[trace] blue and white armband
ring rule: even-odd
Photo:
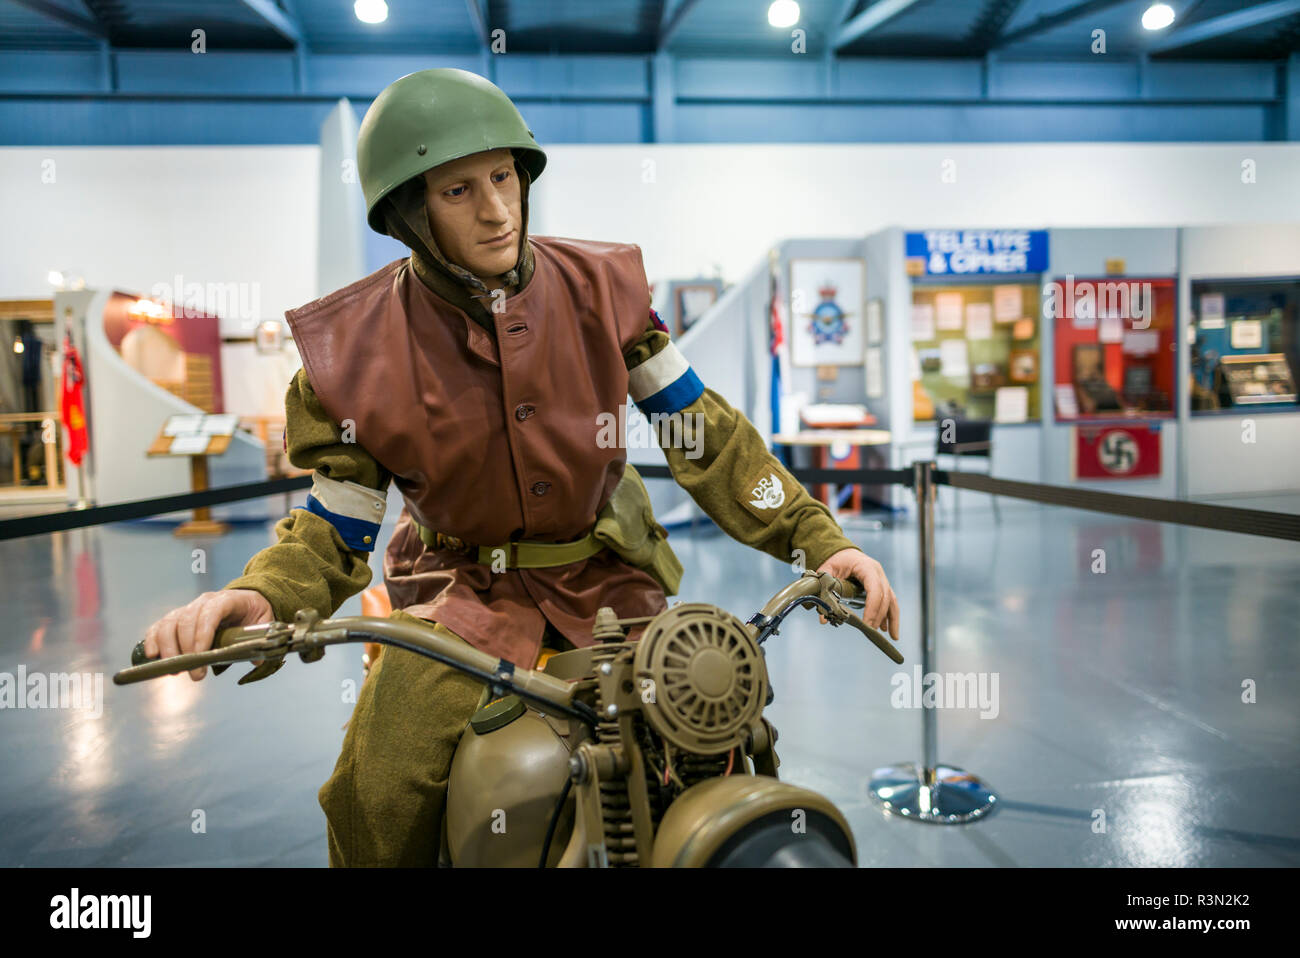
[[[660,351],[629,371],[629,393],[639,409],[646,415],[678,412],[695,402],[705,390],[703,384],[674,343],[670,341]]]
[[[307,499],[307,510],[331,523],[338,531],[344,543],[353,550],[368,552],[373,551],[386,507],[386,497],[384,493],[357,483],[330,479],[316,472],[313,477],[312,490]]]

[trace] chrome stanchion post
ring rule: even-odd
[[[869,795],[888,813],[914,820],[938,824],[956,824],[976,820],[990,811],[997,802],[997,795],[978,777],[961,769],[940,763],[937,758],[937,717],[935,708],[924,707],[924,697],[921,703],[923,746],[922,763],[902,763],[875,769],[869,785]],[[935,665],[934,517],[935,487],[933,476],[934,462],[923,461],[912,464],[917,504],[920,562],[921,660],[922,684],[928,681],[940,682]]]

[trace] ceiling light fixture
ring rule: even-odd
[[[799,4],[793,0],[775,0],[771,4],[768,11],[768,21],[771,26],[778,28],[784,28],[792,26],[798,22],[800,14]]]
[[[358,19],[364,23],[375,24],[383,22],[388,18],[388,8],[384,0],[357,0],[354,4],[354,12]]]
[[[1175,18],[1175,11],[1167,3],[1154,3],[1142,14],[1142,24],[1145,29],[1153,31],[1163,29],[1172,24]]]

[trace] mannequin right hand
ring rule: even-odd
[[[216,634],[221,628],[254,625],[273,621],[274,613],[268,600],[258,592],[244,588],[204,593],[188,604],[170,612],[149,627],[144,641],[146,656],[164,658],[186,653],[207,651],[211,648]],[[190,679],[200,681],[207,673],[206,666],[189,671]]]

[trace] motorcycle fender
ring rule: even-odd
[[[826,798],[816,793],[764,775],[734,775],[709,779],[692,786],[671,804],[664,815],[655,838],[652,867],[709,867],[728,842],[759,823],[788,815],[793,833],[797,834],[800,827],[824,832],[849,860],[856,863],[856,850],[851,831],[841,812]]]

